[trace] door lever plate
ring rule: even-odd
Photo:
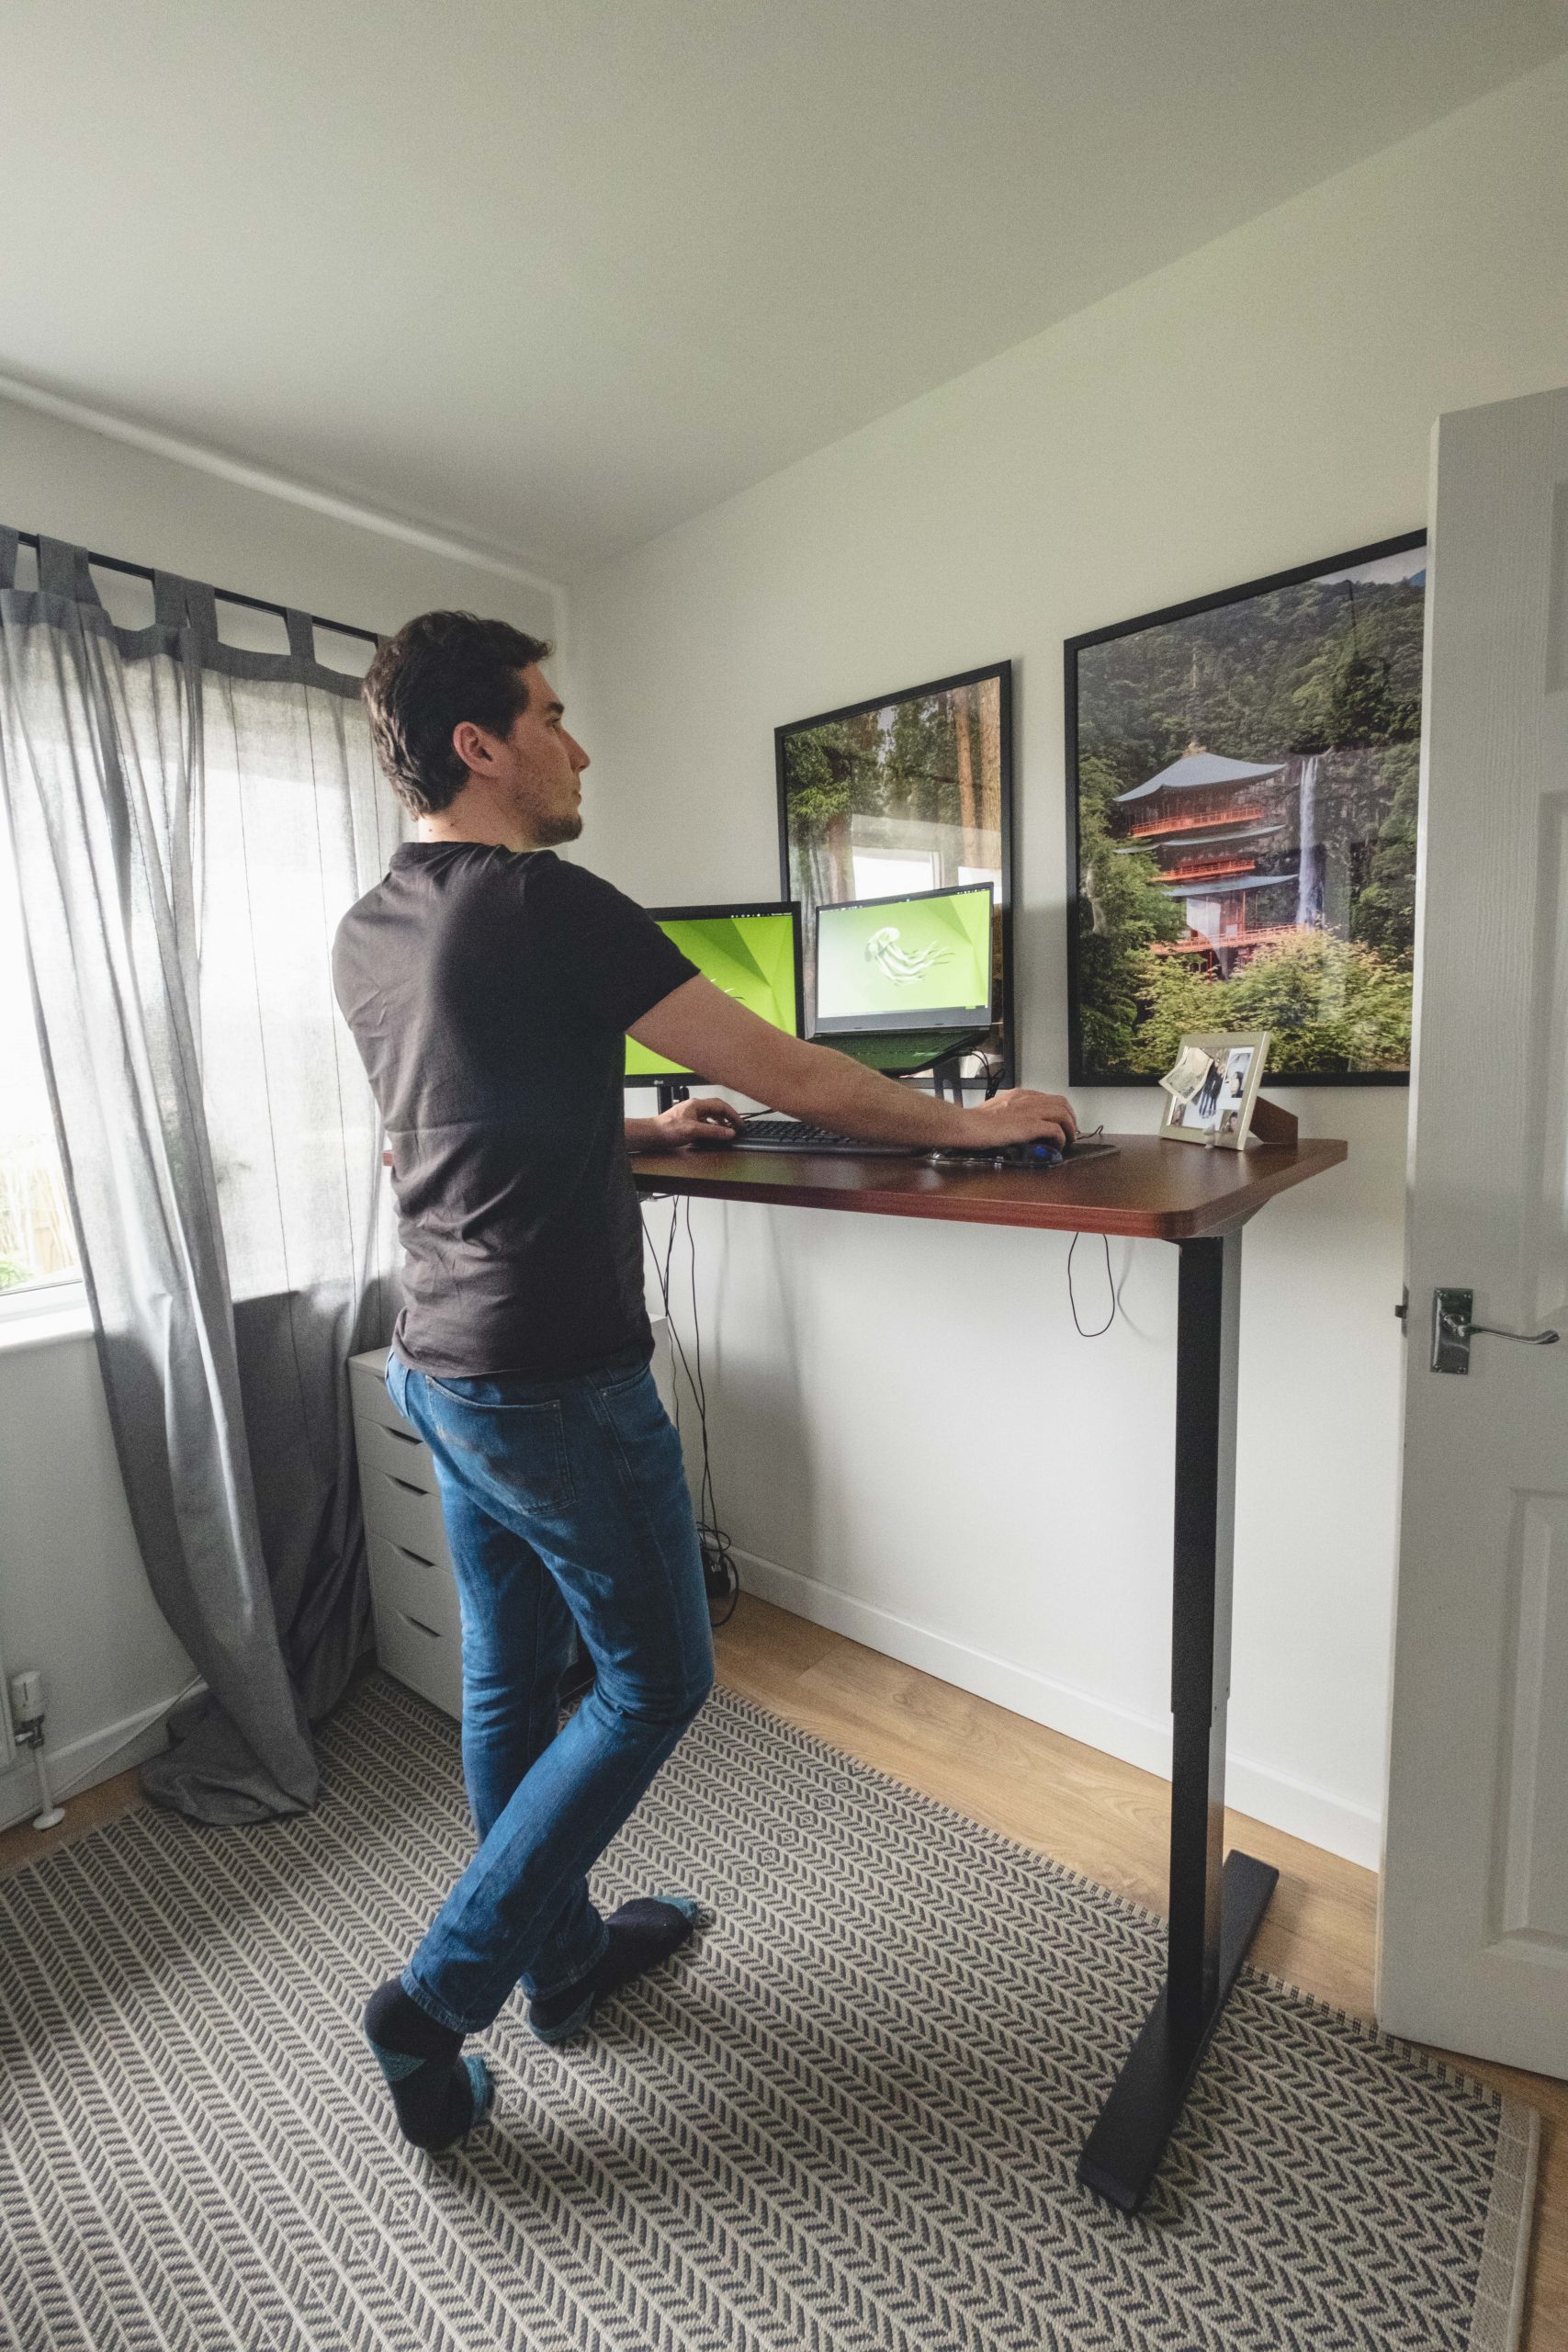
[[[1434,1291],[1431,1360],[1431,1369],[1436,1373],[1467,1374],[1470,1368],[1471,1325],[1473,1312],[1474,1294],[1471,1289],[1439,1288]]]

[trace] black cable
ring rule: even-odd
[[[695,1375],[694,1388],[702,1431],[703,1459],[701,1481],[699,1487],[699,1528],[706,1521],[711,1506],[712,1478],[707,1430],[705,1385],[701,1358],[700,1317],[696,1283],[694,1242],[691,1224],[691,1200],[688,1194],[684,1202],[684,1217],[689,1265],[689,1287],[693,1314]]]
[[[705,1572],[720,1581],[721,1597],[728,1598],[725,1615],[714,1621],[716,1627],[728,1623],[739,1602],[739,1577],[732,1557],[729,1535],[719,1524],[708,1434],[705,1381],[702,1363],[700,1317],[695,1269],[695,1249],[691,1222],[691,1197],[685,1196],[684,1210],[694,1331],[694,1390],[702,1433],[703,1467],[699,1492],[698,1530],[703,1545]]]
[[[662,1258],[648,1227],[646,1211],[641,1214],[645,1238],[652,1254],[666,1322],[679,1367],[672,1367],[672,1389],[675,1408],[674,1425],[679,1435],[681,1425],[681,1394],[679,1371],[684,1370],[694,1398],[696,1393],[678,1329],[674,1321],[671,1302],[671,1262],[679,1205],[676,1196],[657,1195],[653,1197],[671,1200],[671,1211],[670,1229]]]
[[[688,1357],[671,1306],[672,1259],[682,1204],[677,1196],[657,1196],[671,1199],[671,1217],[662,1253],[649,1228],[645,1209],[642,1217],[643,1228],[652,1258],[675,1359],[673,1386],[677,1433],[681,1428],[681,1376],[682,1373],[698,1413],[702,1449],[696,1521],[705,1577],[710,1583],[710,1618],[715,1578],[719,1584],[718,1599],[729,1602],[722,1616],[710,1619],[716,1629],[728,1623],[737,1608],[741,1581],[732,1555],[730,1535],[718,1522],[707,1422],[705,1382],[701,1361],[700,1318],[689,1195],[684,1202],[695,1363]]]
[[[1078,1241],[1084,1237],[1075,1231],[1069,1248],[1066,1270],[1070,1306],[1076,1328],[1080,1337],[1093,1339],[1103,1335],[1114,1321],[1119,1304],[1114,1280],[1111,1274],[1108,1235],[1100,1235],[1104,1248],[1106,1275],[1111,1296],[1111,1308],[1104,1324],[1092,1330],[1085,1330],[1078,1315],[1073,1285],[1072,1268],[1073,1256]]]
[[[995,1059],[982,1047],[973,1047],[965,1057],[980,1061],[984,1074],[984,1100],[988,1101],[993,1099],[998,1088],[1003,1071],[1003,1065],[999,1057]],[[960,1090],[965,1085],[972,1085],[975,1080],[959,1078]]]

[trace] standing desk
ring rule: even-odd
[[[1117,1136],[1118,1154],[1048,1169],[933,1165],[923,1159],[692,1148],[632,1158],[639,1193],[1159,1239],[1179,1249],[1171,1700],[1173,1739],[1167,1978],[1079,2154],[1078,2179],[1129,2212],[1142,2204],[1230,1990],[1278,1881],[1277,1870],[1236,1849],[1223,1858],[1226,1711],[1229,1687],[1241,1229],[1270,1198],[1346,1159],[1345,1142],[1321,1139],[1257,1144],[1241,1153],[1141,1136]]]

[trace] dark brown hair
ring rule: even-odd
[[[406,806],[418,816],[447,808],[468,781],[469,771],[452,745],[453,729],[465,719],[503,739],[527,704],[527,689],[519,673],[550,655],[554,647],[499,620],[485,619],[467,612],[436,610],[416,616],[379,647],[361,684],[375,750],[389,783]]]

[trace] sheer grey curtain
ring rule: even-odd
[[[332,1710],[371,1638],[344,1360],[390,1330],[395,1248],[374,1106],[332,996],[328,954],[337,917],[382,874],[400,831],[397,806],[376,770],[355,679],[317,663],[308,618],[289,614],[288,654],[247,652],[220,643],[212,589],[159,574],[152,627],[114,627],[79,548],[43,539],[36,590],[17,588],[17,534],[0,529],[0,791],[12,831],[38,1022],[96,1329],[108,1409],[133,1521],[156,1600],[207,1683],[169,1715],[171,1747],[141,1768],[148,1796],[208,1822],[258,1820],[308,1808],[320,1786],[310,1727]]]

